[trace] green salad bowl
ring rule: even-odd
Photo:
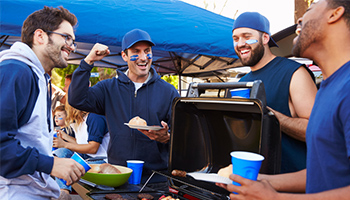
[[[90,172],[96,166],[101,165],[99,164],[90,164],[91,168],[92,169],[87,172],[86,172],[82,179],[92,182],[98,185],[104,185],[112,187],[118,187],[126,183],[128,180],[133,171],[133,170],[127,167],[116,165],[112,165],[115,167],[120,170],[121,173],[119,174],[108,174],[96,173]]]

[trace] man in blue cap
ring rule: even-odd
[[[270,110],[275,114],[281,125],[282,137],[281,173],[292,172],[306,168],[306,153],[305,134],[308,121],[314,101],[317,90],[312,72],[306,66],[286,58],[274,56],[269,48],[277,45],[271,36],[268,19],[262,15],[256,12],[244,12],[234,21],[232,33],[234,48],[243,65],[251,67],[251,72],[240,79],[241,82],[257,80],[262,80],[264,84],[266,92],[267,104]]]
[[[122,41],[122,58],[128,63],[128,69],[125,71],[117,70],[118,74],[118,78],[107,79],[99,82],[94,87],[89,87],[89,82],[90,72],[93,67],[94,62],[100,60],[110,53],[107,46],[100,44],[96,44],[86,58],[82,60],[80,65],[73,74],[68,93],[69,104],[78,109],[99,114],[106,116],[108,127],[110,131],[110,143],[107,151],[109,163],[119,165],[127,165],[126,160],[144,160],[144,165],[141,183],[145,183],[148,177],[152,174],[152,170],[161,171],[167,171],[169,150],[169,141],[170,137],[168,124],[171,124],[171,116],[172,102],[175,97],[179,97],[178,91],[170,84],[161,79],[152,65],[152,46],[155,45],[147,32],[139,29],[135,29],[125,34]],[[137,115],[147,121],[147,125],[159,125],[163,128],[159,130],[142,130],[132,129],[125,125],[131,119]],[[166,178],[161,176],[155,175],[150,181],[147,186],[155,188],[165,188]]]

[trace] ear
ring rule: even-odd
[[[46,31],[45,33],[42,29],[37,29],[34,31],[33,40],[33,44],[37,44],[41,45],[45,43],[47,39],[48,35],[47,37]]]
[[[264,45],[268,45],[269,39],[270,41],[270,37],[267,33],[263,33],[262,37],[263,43]]]
[[[334,8],[331,14],[328,19],[328,23],[334,23],[336,22],[344,15],[345,9],[343,6],[341,6],[337,7],[335,10]]]
[[[128,57],[125,53],[126,52],[122,51],[121,54],[122,57],[125,62],[129,61],[128,60],[127,56]]]

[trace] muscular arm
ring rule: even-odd
[[[285,133],[292,137],[301,141],[305,141],[305,135],[308,121],[314,102],[317,91],[316,86],[309,73],[304,67],[301,67],[297,70],[296,70],[292,77],[290,85],[290,92],[289,105],[291,112],[292,117],[287,116],[270,108],[269,108],[275,115],[279,121],[281,126],[281,130]]]

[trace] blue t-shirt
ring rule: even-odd
[[[309,121],[306,136],[306,140],[308,148],[307,155],[307,176],[306,193],[315,193],[323,191],[342,187],[350,185],[350,103],[350,61],[349,61],[329,77],[321,83]]]
[[[289,94],[290,82],[293,75],[296,70],[301,66],[305,66],[292,60],[286,58],[280,57],[276,57],[266,65],[262,68],[258,70],[249,72],[249,73],[240,79],[240,82],[252,81],[257,80],[262,80],[265,87],[267,106],[268,106],[287,116],[292,117],[289,108]],[[306,143],[293,138],[282,132],[282,138],[281,169],[281,173],[293,172],[301,170],[306,168]],[[306,68],[309,72],[311,77],[314,78],[312,73]]]

